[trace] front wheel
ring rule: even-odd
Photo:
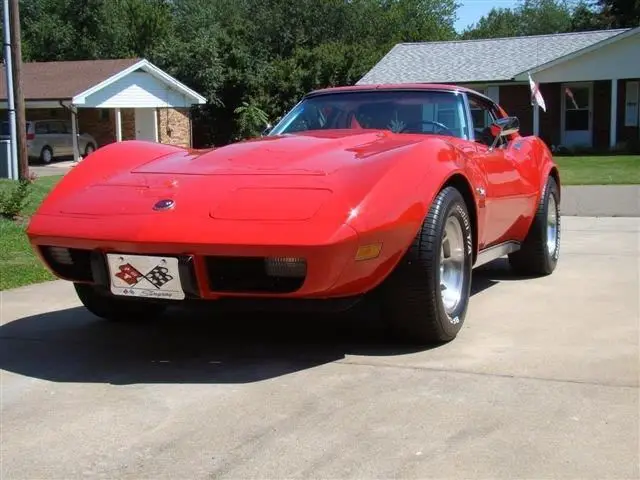
[[[102,291],[97,287],[93,285],[80,283],[74,283],[75,290],[82,304],[93,314],[106,320],[124,322],[137,322],[152,319],[161,315],[167,307],[161,304],[143,300],[123,298],[119,298]]]
[[[52,149],[48,146],[46,146],[41,150],[40,159],[41,163],[46,164],[50,164],[53,159],[53,153]]]
[[[85,148],[84,158],[85,158],[95,151],[95,147],[92,143],[88,143]]]
[[[512,269],[519,274],[526,275],[537,275],[542,276],[551,274],[555,270],[559,258],[560,244],[560,226],[559,191],[558,186],[554,178],[550,176],[542,193],[533,222],[523,243],[521,249],[509,255],[509,262]]]
[[[455,338],[463,325],[469,303],[472,265],[473,235],[470,218],[466,204],[460,192],[452,187],[446,187],[438,195],[411,246],[392,274],[382,286],[382,309],[394,336],[404,342],[426,344],[447,342]]]

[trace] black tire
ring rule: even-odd
[[[85,158],[96,150],[95,145],[92,143],[88,143],[85,148],[84,157]]]
[[[93,285],[80,283],[74,283],[75,290],[79,298],[85,307],[93,314],[106,320],[122,322],[139,322],[153,319],[161,315],[167,307],[165,305],[151,301],[133,299],[119,298],[112,295],[107,291]]]
[[[446,187],[437,195],[423,224],[406,254],[382,286],[381,291],[382,311],[394,338],[402,343],[419,344],[430,344],[448,342],[455,338],[463,325],[468,307],[471,283],[473,239],[471,221],[465,201],[459,191],[452,187]],[[440,279],[440,257],[446,223],[450,216],[459,222],[461,234],[462,262],[462,275],[460,300],[448,314],[441,295]]]
[[[509,255],[509,262],[512,269],[518,274],[528,276],[543,276],[551,274],[555,270],[559,258],[560,246],[560,228],[561,224],[559,194],[559,188],[554,178],[550,176],[547,181],[540,199],[536,213],[528,233],[519,250]],[[556,222],[555,239],[555,248],[550,252],[547,242],[547,227],[550,204],[554,205]],[[551,198],[556,201],[551,203]]]
[[[53,159],[53,151],[50,146],[46,146],[42,148],[39,159],[41,163],[46,164],[50,164]],[[47,156],[47,152],[48,154],[48,160],[46,160]]]

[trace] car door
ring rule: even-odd
[[[482,236],[479,240],[481,245],[487,247],[510,239],[510,235],[516,224],[527,212],[529,200],[526,194],[518,163],[518,159],[514,153],[514,147],[513,142],[506,139],[501,139],[492,147],[495,137],[491,134],[489,126],[498,118],[498,111],[494,104],[488,100],[476,95],[469,95],[469,102],[473,124],[477,162],[483,171],[486,179],[486,191],[475,192],[484,198],[486,224],[482,230]]]
[[[60,156],[67,156],[71,154],[71,136],[66,132],[65,123],[59,120],[49,121],[49,130],[52,139],[54,151]]]

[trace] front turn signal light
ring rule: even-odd
[[[367,260],[372,259],[378,257],[381,251],[382,247],[382,243],[375,244],[365,245],[359,247],[356,253],[355,259],[356,261]]]

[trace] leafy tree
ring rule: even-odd
[[[257,136],[270,123],[267,114],[254,103],[243,102],[241,106],[237,107],[234,112],[237,116],[237,120],[239,127],[238,138],[244,138]]]
[[[603,22],[612,28],[632,28],[640,26],[640,0],[597,0],[596,4],[600,9],[600,13],[603,18]]]
[[[206,97],[209,104],[193,109],[194,135],[203,144],[223,144],[240,137],[255,135],[264,120],[261,111],[272,122],[312,89],[354,83],[398,42],[456,39],[454,27],[456,4],[453,0],[21,0],[21,11],[25,59],[42,61],[131,57],[145,57]]]
[[[571,31],[572,12],[571,5],[565,0],[522,0],[518,6],[512,9],[506,8],[494,8],[487,15],[483,17],[475,24],[467,28],[462,34],[462,38],[467,39],[493,38],[560,33]]]

